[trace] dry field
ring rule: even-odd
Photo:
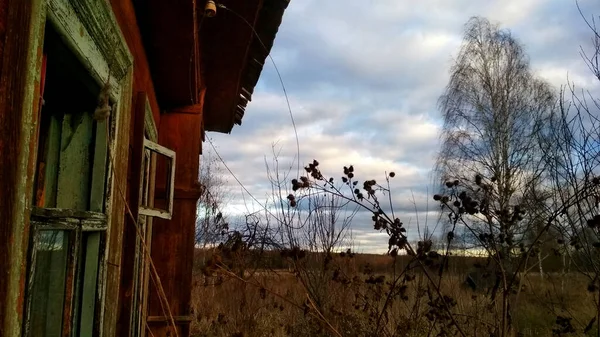
[[[444,317],[432,314],[435,309],[428,283],[423,274],[416,271],[409,273],[415,279],[405,283],[405,288],[388,297],[390,285],[394,275],[392,258],[384,256],[357,256],[353,259],[335,257],[327,269],[304,270],[299,277],[286,269],[255,269],[239,273],[243,278],[220,270],[208,277],[203,274],[199,262],[195,278],[192,303],[196,319],[192,324],[192,336],[330,336],[334,335],[351,336],[444,336],[439,326]],[[556,336],[580,336],[595,314],[595,301],[599,293],[588,291],[588,280],[577,274],[548,273],[543,279],[537,273],[523,277],[521,291],[514,294],[516,306],[511,317],[516,328],[514,336],[553,336],[553,328]],[[487,336],[496,319],[495,308],[500,302],[491,303],[488,294],[465,287],[466,269],[457,265],[441,279],[441,293],[454,299],[455,304],[452,308],[454,319],[466,336]],[[557,316],[568,317],[576,332],[569,334],[560,333]],[[597,336],[598,332],[595,323],[586,335]],[[386,301],[390,303],[386,311],[381,311]],[[396,270],[403,270],[397,265]],[[377,334],[377,326],[381,326]]]

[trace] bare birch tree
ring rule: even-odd
[[[535,207],[527,197],[542,195],[534,191],[541,181],[544,168],[537,136],[544,128],[555,106],[555,96],[550,86],[532,74],[529,67],[529,61],[522,46],[510,33],[482,18],[474,17],[467,23],[463,44],[455,64],[451,69],[450,81],[439,102],[444,121],[441,150],[436,169],[443,182],[458,180],[474,196],[482,202],[481,209],[486,211],[471,219],[474,229],[503,237],[501,253],[508,254],[523,240],[533,221],[526,221],[526,208]]]
[[[544,185],[545,164],[539,140],[555,111],[556,100],[553,88],[530,71],[529,60],[522,46],[510,32],[478,16],[467,21],[462,47],[451,70],[449,83],[439,101],[444,123],[441,136],[442,144],[436,166],[437,175],[446,186],[441,195],[436,195],[434,199],[439,200],[443,209],[450,207],[449,220],[459,224],[459,219],[488,257],[486,266],[479,266],[478,271],[469,275],[467,281],[473,289],[486,288],[490,303],[496,303],[496,295],[500,297],[498,333],[502,336],[509,335],[512,329],[512,308],[518,299],[511,298],[511,292],[520,292],[519,270],[528,268],[530,256],[537,256],[541,267],[540,243],[549,230],[545,220],[550,216],[541,211],[549,196]],[[485,280],[487,274],[492,278]]]

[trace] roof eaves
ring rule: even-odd
[[[233,114],[234,120],[234,124],[241,125],[247,104],[251,101],[254,89],[259,79],[266,60],[270,52],[283,18],[283,15],[288,5],[290,0],[264,0],[258,19],[254,28],[255,33],[250,46],[247,56],[244,69],[239,83],[238,94],[238,102],[234,106],[235,110]]]

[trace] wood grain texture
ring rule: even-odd
[[[0,172],[0,189],[3,193],[2,207],[0,207],[0,245],[7,248],[10,243],[13,230],[9,219],[13,219],[15,187],[17,171],[15,166],[10,164],[16,162],[20,127],[20,116],[7,110],[11,104],[7,91],[14,85],[13,80],[6,74],[7,70],[2,65],[5,59],[11,60],[16,55],[5,54],[6,41],[6,33],[8,22],[8,12],[9,0],[0,0],[0,164],[3,168]],[[4,320],[6,312],[8,287],[10,260],[10,250],[0,248],[0,335],[4,336],[8,334]],[[14,27],[16,33],[20,27]],[[24,6],[25,11],[28,6]]]
[[[125,89],[121,94],[118,116],[116,123],[119,128],[114,139],[115,145],[111,151],[114,161],[109,172],[112,180],[109,191],[112,201],[111,206],[106,208],[110,218],[110,226],[108,231],[106,274],[103,315],[102,320],[101,336],[118,336],[115,331],[118,314],[120,280],[121,276],[121,266],[125,220],[128,216],[125,198],[127,193],[127,176],[131,126],[130,124],[132,111],[131,103],[133,75],[133,70],[131,67],[125,78]],[[112,172],[116,173],[111,176]]]
[[[26,259],[29,234],[28,208],[31,203],[31,198],[37,136],[35,127],[38,119],[40,90],[40,72],[42,61],[41,41],[43,37],[43,29],[39,29],[43,22],[42,7],[40,1],[3,0],[0,4],[5,28],[2,44],[0,87],[0,166],[0,189],[3,194],[3,204],[0,208],[0,243],[4,248],[0,254],[0,330],[0,336],[20,336],[24,306]]]
[[[133,292],[135,255],[136,253],[136,238],[137,236],[136,225],[128,215],[123,230],[123,239],[121,265],[120,285],[119,292],[119,317],[118,317],[116,334],[120,336],[129,336],[131,325],[130,320],[131,316]],[[147,96],[145,92],[138,92],[136,102],[134,109],[134,123],[131,130],[133,135],[128,176],[128,184],[127,189],[129,206],[134,219],[138,219],[138,215],[143,152],[146,105]]]
[[[111,81],[114,91],[119,92],[118,86],[133,62],[133,58],[129,51],[109,5],[105,0],[48,0],[49,10],[49,19],[55,23],[56,28],[65,39],[66,44],[79,56],[80,61],[90,72],[92,76],[100,83],[104,83],[110,72]]]
[[[159,143],[177,152],[177,160],[175,184],[175,199],[172,219],[168,221],[163,219],[155,219],[153,227],[152,258],[154,262],[173,315],[178,316],[189,316],[191,312],[190,304],[191,296],[193,257],[194,250],[196,206],[197,198],[191,198],[187,194],[183,199],[176,191],[181,190],[191,190],[195,186],[199,186],[198,180],[200,144],[200,133],[202,121],[202,114],[191,114],[174,110],[162,116],[159,131]],[[161,303],[157,294],[157,290],[151,283],[149,293],[148,316],[166,316],[161,307]],[[164,322],[153,322],[150,327],[153,334],[162,336],[173,327]],[[157,170],[156,191],[164,191],[165,185],[165,168],[159,164]],[[179,335],[184,337],[189,335],[189,325],[187,321],[176,322]],[[155,202],[158,207],[164,207],[166,201],[163,193],[157,193]]]
[[[155,124],[159,126],[160,116],[160,110],[156,98],[154,87],[150,73],[150,69],[142,39],[138,25],[138,19],[136,15],[135,9],[131,0],[110,0],[111,5],[116,19],[120,26],[122,34],[134,59],[134,73],[133,88],[134,92],[146,92],[149,104],[153,113]],[[135,101],[136,97],[135,95],[131,98]],[[135,106],[135,102],[132,102],[133,106]]]

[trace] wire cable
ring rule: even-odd
[[[278,217],[269,210],[266,205],[264,205],[249,191],[228,166],[218,152],[211,139],[207,137],[206,139],[208,140],[214,152],[226,169],[241,187],[254,201],[270,215],[276,220],[279,222],[280,221]]]

